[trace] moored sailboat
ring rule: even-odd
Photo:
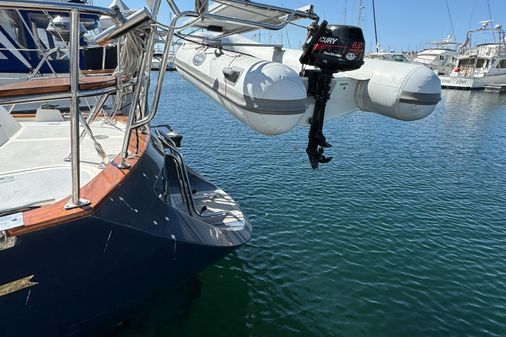
[[[361,109],[404,120],[422,119],[433,111],[439,99],[439,82],[433,73],[421,66],[389,67],[387,63],[363,62],[363,35],[357,27],[328,25],[311,10],[294,10],[238,0],[219,0],[219,7],[209,8],[207,1],[197,1],[194,11],[181,12],[173,0],[167,0],[175,16],[169,26],[158,22],[160,0],[153,0],[149,6],[124,17],[119,10],[72,3],[9,1],[0,2],[0,9],[23,9],[66,13],[70,18],[69,45],[65,51],[69,56],[69,76],[8,83],[0,87],[0,128],[0,182],[0,262],[4,270],[0,275],[0,309],[2,313],[2,336],[87,336],[99,334],[128,318],[135,306],[157,289],[179,285],[249,240],[253,228],[239,206],[225,191],[187,167],[179,149],[181,138],[168,126],[149,125],[157,111],[165,72],[150,73],[157,38],[163,35],[165,43],[160,65],[163,70],[168,64],[173,37],[187,27],[220,30],[230,35],[254,29],[281,29],[293,20],[303,18],[313,20],[304,51],[284,51],[287,58],[284,62],[272,62],[260,53],[245,56],[236,43],[229,49],[197,43],[187,45],[192,60],[179,56],[187,65],[184,76],[199,77],[198,64],[216,69],[221,75],[216,77],[216,98],[226,109],[245,114],[244,121],[260,132],[275,134],[288,131],[296,125],[310,126],[308,153],[312,167],[329,161],[321,154],[327,145],[321,129],[326,118]],[[80,59],[80,20],[85,15],[110,16],[114,24],[95,37],[96,44],[118,43],[118,65],[112,73],[89,73],[82,69]],[[39,109],[34,115],[15,116],[8,111],[14,104],[51,102],[55,100],[67,100],[71,109],[68,115],[55,109]],[[221,55],[234,57],[237,63],[217,68]],[[80,100],[96,98],[88,111],[81,109]],[[111,95],[116,103],[112,109],[104,109],[104,104]],[[201,90],[210,95],[212,87],[201,86]],[[179,26],[180,19],[190,17],[190,22]],[[223,86],[231,90],[224,95]]]
[[[0,9],[24,9],[65,13],[71,17],[70,45],[70,76],[19,81],[0,86],[0,104],[7,108],[14,104],[51,102],[56,99],[69,101],[70,113],[66,115],[55,109],[39,109],[35,114],[19,116],[10,114],[4,107],[0,111],[0,238],[0,258],[3,268],[0,278],[0,309],[2,313],[2,336],[58,336],[97,335],[126,319],[138,303],[160,287],[177,286],[220,258],[249,240],[252,227],[235,201],[224,191],[186,166],[179,149],[180,137],[167,126],[152,127],[148,124],[156,113],[157,101],[148,108],[146,92],[154,43],[157,3],[150,11],[143,9],[122,20],[116,10],[72,3],[52,3],[9,1],[0,3]],[[79,61],[79,30],[81,17],[89,14],[111,16],[118,24],[102,38],[114,37],[121,45],[120,64],[112,75],[83,73]],[[104,103],[110,95],[116,96],[116,101],[128,100],[128,116],[121,115],[120,104],[111,111],[104,109]],[[80,109],[79,99],[97,98],[90,111]],[[163,82],[164,72],[159,72],[159,85]],[[159,98],[161,86],[156,91],[155,101]]]

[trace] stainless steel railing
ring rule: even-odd
[[[23,103],[55,99],[66,98],[70,99],[71,162],[72,186],[71,198],[65,207],[67,209],[83,206],[90,202],[80,198],[80,149],[79,124],[81,118],[79,108],[80,98],[86,95],[104,95],[109,93],[114,90],[97,90],[81,95],[79,88],[79,77],[80,71],[79,64],[80,36],[80,17],[81,13],[104,15],[109,15],[114,21],[118,13],[111,9],[72,3],[61,3],[26,1],[0,1],[0,9],[33,10],[43,11],[64,12],[69,13],[71,19],[69,51],[70,57],[69,67],[70,87],[70,93],[56,94],[49,94],[36,97],[29,95],[25,97],[7,98],[0,99],[0,104],[8,104]]]
[[[313,19],[318,18],[315,14],[255,3],[248,1],[248,5],[259,9],[276,11],[285,14],[277,23],[257,21],[219,15],[210,13],[208,9],[207,0],[197,0],[195,11],[180,11],[174,0],[166,0],[169,6],[175,15],[168,26],[156,21],[160,10],[161,0],[152,0],[149,14],[139,11],[130,17],[125,19],[118,10],[74,3],[27,1],[0,1],[0,9],[34,10],[69,13],[71,20],[69,49],[70,59],[69,75],[70,79],[70,93],[47,94],[41,95],[27,95],[22,97],[0,98],[0,104],[10,104],[34,102],[61,99],[70,99],[71,154],[72,189],[71,197],[65,208],[72,208],[87,205],[89,201],[81,199],[80,190],[80,123],[87,123],[80,115],[79,106],[81,98],[93,96],[103,96],[99,101],[102,105],[107,96],[121,91],[124,87],[120,61],[123,47],[121,46],[122,34],[137,28],[137,25],[145,25],[144,38],[146,45],[142,53],[142,61],[136,76],[126,85],[131,85],[133,92],[122,146],[120,167],[128,168],[128,150],[132,131],[149,123],[154,117],[158,107],[166,69],[174,35],[179,34],[185,29],[199,20],[210,19],[223,21],[260,29],[278,30],[283,28],[295,17]],[[79,86],[80,15],[83,13],[110,16],[116,26],[108,32],[110,39],[116,40],[118,56],[117,86],[104,89],[80,91]],[[150,85],[151,67],[156,39],[161,36],[165,36],[165,45],[161,64],[153,94],[151,105],[148,105],[148,90]],[[231,6],[242,6],[241,1],[233,0],[218,0]],[[178,27],[178,21],[184,17],[192,19]],[[188,202],[191,210],[196,213],[190,194]],[[102,41],[108,41],[108,36],[104,35]],[[183,178],[185,172],[181,171]],[[93,115],[97,112],[95,108]]]
[[[2,0],[0,3],[0,8],[7,9],[19,9],[47,11],[60,12],[69,12],[75,9],[79,12],[90,14],[104,15],[116,18],[117,13],[113,9],[99,7],[90,5],[86,5],[75,3],[52,2],[32,1],[16,1]]]
[[[121,166],[127,168],[129,165],[127,161],[128,153],[128,147],[131,130],[149,123],[155,116],[158,106],[165,74],[164,70],[159,72],[150,109],[148,111],[147,96],[147,89],[142,95],[140,91],[144,86],[145,83],[149,83],[149,72],[151,65],[150,61],[154,53],[153,45],[157,29],[162,30],[166,38],[160,69],[166,69],[168,61],[173,38],[177,30],[181,30],[192,25],[197,21],[207,18],[212,19],[224,20],[251,27],[274,30],[278,30],[283,28],[291,21],[294,16],[304,18],[315,19],[319,17],[314,14],[273,6],[260,4],[252,2],[247,2],[248,6],[261,9],[277,11],[287,15],[279,24],[275,24],[230,17],[225,17],[207,12],[208,6],[202,5],[208,1],[204,0],[197,1],[195,11],[187,11],[181,12],[174,0],[166,0],[175,15],[169,26],[158,24],[154,27],[149,41],[148,50],[148,64],[145,63],[144,76],[139,76],[136,91],[133,100],[128,122],[127,133],[123,143],[122,152],[122,161]],[[160,0],[155,0],[152,11],[152,17],[156,21],[160,5]],[[177,26],[179,20],[186,17],[195,19],[180,26]],[[134,112],[138,108],[143,112],[137,121]],[[231,0],[227,1],[233,4],[241,6],[241,1]],[[207,11],[200,11],[203,7]]]

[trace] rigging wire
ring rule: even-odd
[[[360,0],[359,4],[358,15],[357,26],[361,27],[364,20],[364,10],[365,6],[364,4],[364,0]]]
[[[450,9],[449,7],[448,0],[445,0],[446,5],[450,22],[451,30],[452,35],[455,40],[456,38],[453,22]]]
[[[344,24],[348,23],[347,22],[347,0],[344,0]]]
[[[492,13],[491,15],[491,13],[490,2],[491,1],[487,0],[487,3],[489,15],[490,23],[492,27],[491,28],[495,27],[493,25]],[[492,30],[492,34],[494,39],[494,43],[497,43],[496,38],[495,32],[496,31]]]
[[[473,15],[476,3],[476,0],[474,0],[473,3],[470,16],[467,30],[469,31],[471,28],[471,24],[473,17]]]

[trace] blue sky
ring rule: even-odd
[[[378,37],[381,47],[386,50],[417,50],[427,47],[426,43],[442,40],[452,32],[449,16],[445,0],[375,0]],[[358,11],[360,0],[257,0],[257,1],[285,7],[297,8],[310,3],[314,5],[316,13],[331,23],[358,25]],[[490,18],[487,0],[447,0],[457,41],[464,41],[466,32],[470,29],[479,27],[479,21]],[[262,42],[283,43],[287,46],[290,40],[290,48],[295,48],[304,40],[305,32],[302,28],[290,27],[287,31],[279,32],[261,32]],[[374,36],[372,6],[372,0],[363,0],[364,5],[362,27],[366,41],[367,51],[375,47]],[[488,0],[492,17],[496,23],[506,25],[506,0]],[[194,5],[194,0],[176,0],[181,9],[189,9]],[[138,8],[144,5],[146,1],[136,0],[123,0],[132,8]],[[110,0],[94,0],[94,5],[108,5]],[[164,5],[162,21],[168,22],[168,9]]]

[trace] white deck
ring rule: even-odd
[[[64,160],[70,154],[69,122],[48,122],[20,121],[21,129],[0,147],[0,212],[11,209],[29,205],[48,204],[69,196],[71,192],[71,174],[70,163]],[[107,125],[101,120],[97,120],[91,126],[93,133],[110,159],[114,158],[120,151],[124,132],[124,125],[117,124],[116,126]],[[102,159],[97,153],[88,134],[81,143],[81,185],[82,187],[102,171],[100,166]]]

